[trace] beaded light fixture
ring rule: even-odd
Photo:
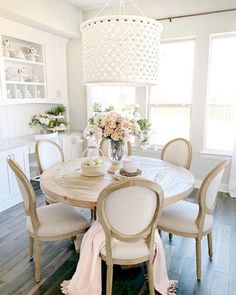
[[[83,82],[86,84],[116,84],[140,86],[155,85],[158,79],[159,56],[160,36],[162,29],[162,24],[154,19],[143,16],[119,14],[120,15],[98,16],[105,7],[107,7],[111,0],[109,0],[103,9],[98,13],[96,17],[88,20],[82,23],[80,28],[82,33],[83,59]],[[124,0],[120,2],[120,8],[123,6],[124,11]],[[130,2],[137,8],[133,1]]]

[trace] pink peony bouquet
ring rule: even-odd
[[[148,140],[148,130],[150,130],[150,125],[146,119],[141,119],[137,120],[138,116],[133,116],[133,118],[129,117],[124,114],[120,114],[114,111],[108,112],[95,112],[94,116],[88,120],[89,124],[85,129],[83,135],[85,139],[94,138],[98,142],[103,138],[107,138],[116,141],[120,141],[125,142],[130,141],[133,136],[137,136],[140,140],[141,145],[147,144]],[[143,123],[145,120],[146,124]]]

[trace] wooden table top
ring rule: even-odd
[[[80,167],[81,159],[77,159],[77,160],[61,163],[49,169],[42,174],[40,182],[43,192],[48,195],[51,199],[78,207],[91,208],[91,209],[95,208],[99,194],[105,187],[116,180],[113,174],[106,173],[106,175],[94,177],[86,177],[81,174]],[[168,205],[176,202],[184,198],[190,194],[193,189],[195,179],[192,173],[182,167],[176,166],[155,158],[141,157],[132,156],[131,158],[139,162],[139,167],[142,171],[141,177],[157,182],[162,188],[164,192],[164,205]]]

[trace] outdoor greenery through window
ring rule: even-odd
[[[205,144],[205,148],[209,150],[228,151],[233,151],[234,138],[236,130],[236,33],[227,33],[229,34],[212,35],[211,40],[210,58],[209,69],[208,96],[206,114],[206,125]]]
[[[189,140],[192,96],[192,88],[194,59],[194,51],[195,39],[185,39],[181,40],[161,42],[161,52],[159,76],[159,85],[150,88],[149,93],[148,116],[154,130],[152,138],[152,145],[163,145],[170,140],[177,137],[183,137]]]

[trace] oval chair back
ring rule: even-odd
[[[181,166],[189,170],[191,165],[192,157],[192,148],[191,143],[187,140],[183,138],[176,138],[167,143],[163,148],[161,155],[161,159],[168,162],[176,165]]]
[[[21,193],[23,200],[24,207],[26,215],[30,217],[32,224],[33,229],[36,234],[40,225],[36,211],[36,200],[35,193],[32,186],[30,182],[20,167],[17,162],[11,159],[7,159],[8,163],[10,167],[14,173]]]
[[[196,222],[200,232],[204,231],[203,230],[203,226],[206,214],[207,215],[212,215],[214,211],[216,203],[216,199],[218,191],[220,186],[221,180],[225,170],[229,163],[229,160],[224,160],[211,170],[211,171],[205,178],[201,186],[199,193],[199,213]]]
[[[56,143],[50,140],[39,140],[36,144],[36,157],[40,173],[42,173],[51,167],[55,165],[64,161],[64,156],[62,151],[59,145]]]
[[[113,238],[126,242],[134,242],[143,239],[147,239],[150,252],[150,255],[153,255],[154,245],[154,235],[163,203],[163,192],[161,187],[157,184],[151,181],[142,179],[134,179],[130,180],[123,180],[112,184],[106,187],[100,194],[98,199],[97,207],[99,219],[105,232],[106,240],[106,253],[107,259],[112,259],[111,247]]]

